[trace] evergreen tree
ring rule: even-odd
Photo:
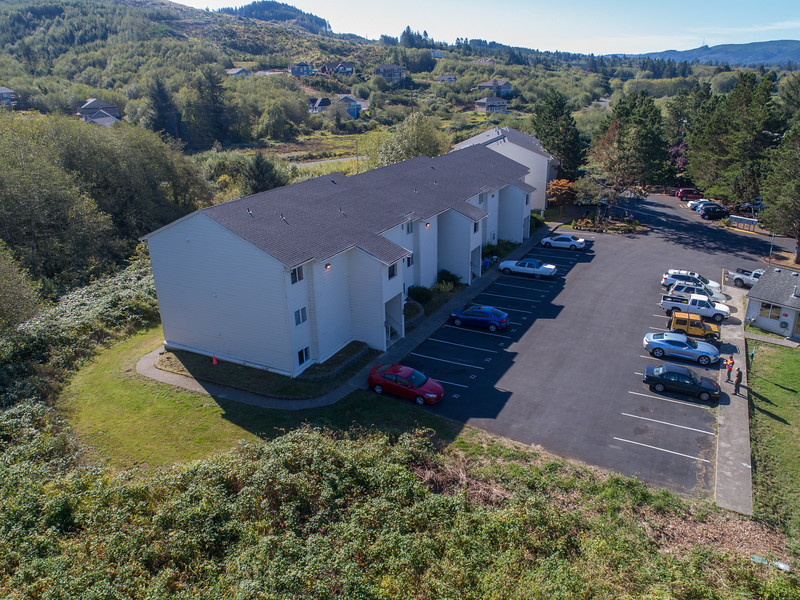
[[[156,132],[163,132],[177,139],[179,136],[180,115],[173,99],[160,77],[155,77],[148,87],[147,93],[150,112],[148,120],[148,125],[150,129]]]
[[[535,103],[530,121],[530,125],[534,135],[538,138],[544,148],[560,161],[560,175],[567,178],[574,178],[583,160],[583,148],[575,121],[571,113],[566,96],[555,89],[551,88],[546,96]]]
[[[800,159],[800,125],[797,125],[785,135],[777,149],[772,150],[769,154],[770,171],[764,184],[764,197],[768,206],[759,217],[759,222],[778,234],[793,238],[796,242],[794,263],[800,264]]]

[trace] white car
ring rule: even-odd
[[[571,250],[584,249],[585,247],[585,240],[576,236],[563,234],[564,235],[554,235],[544,238],[540,243],[546,248],[554,247],[561,248],[567,248]]]
[[[668,287],[675,283],[683,283],[697,285],[702,284],[709,288],[715,293],[719,293],[721,289],[720,283],[708,279],[696,272],[679,269],[670,269],[662,275],[661,286]]]
[[[706,203],[713,202],[713,200],[705,199],[706,198],[702,198],[700,199],[690,200],[687,202],[687,206],[689,209],[696,210],[697,206],[702,203]]]
[[[689,296],[693,294],[697,294],[705,296],[714,302],[723,303],[727,302],[728,298],[718,290],[714,290],[702,284],[695,284],[683,282],[671,284],[666,294],[673,295],[682,295]]]
[[[517,273],[522,274],[531,275],[537,278],[544,276],[552,277],[556,274],[557,270],[555,265],[543,263],[542,261],[531,258],[515,261],[504,261],[500,263],[498,269],[505,274]]]

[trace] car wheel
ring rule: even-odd
[[[542,245],[546,248],[550,248],[551,247],[551,243],[550,242],[546,242]]]
[[[421,406],[425,404],[424,398],[422,396],[418,395],[415,399],[416,404]]]
[[[462,320],[458,318],[455,318],[453,322],[455,326],[461,326],[462,324]]]
[[[503,273],[507,275],[511,274],[511,270],[508,268],[504,268],[503,271]]]
[[[713,320],[717,323],[721,323],[723,321],[724,317],[722,314],[716,314],[713,316]]]
[[[383,387],[379,384],[375,384],[373,387],[373,391],[377,394],[382,394],[384,390],[383,391]]]
[[[663,356],[665,351],[661,348],[655,348],[651,353],[653,357],[659,358]]]
[[[671,317],[673,313],[673,308],[672,310],[671,308],[666,310],[666,316]]]
[[[743,287],[743,283],[744,283],[742,279],[735,279],[734,281],[734,285],[737,287]]]
[[[665,386],[661,383],[656,383],[653,387],[654,391],[659,392],[659,393],[664,392],[665,388]]]
[[[709,218],[710,217],[706,214],[701,214],[702,218],[708,220]]]
[[[710,363],[710,359],[709,357],[705,355],[701,355],[698,359],[698,363],[701,365],[705,366],[709,364]]]
[[[710,400],[710,394],[707,392],[701,392],[699,395],[699,399],[704,402],[706,402]]]
[[[497,325],[493,323],[491,323],[488,327],[489,331],[492,332],[496,332],[497,330]]]
[[[571,250],[574,251],[578,248],[574,245],[575,244],[569,246],[570,251]]]

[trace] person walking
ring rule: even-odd
[[[740,368],[737,368],[737,369],[734,381],[734,395],[739,395],[741,382],[742,380],[742,373]]]
[[[727,376],[726,381],[730,383],[731,379],[732,370],[734,366],[734,360],[733,355],[730,355],[728,359],[725,361],[725,365],[727,372]]]

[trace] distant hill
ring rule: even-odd
[[[789,63],[800,64],[800,41],[794,40],[778,40],[765,42],[756,42],[744,44],[727,44],[710,47],[706,46],[684,51],[670,50],[637,55],[626,55],[646,58],[680,61],[707,63],[726,63],[731,65],[752,66],[762,64],[766,66],[785,66]]]
[[[220,8],[218,12],[231,15],[266,21],[271,21],[283,23],[290,22],[302,27],[312,33],[323,34],[331,32],[328,21],[315,15],[303,12],[293,6],[283,3],[267,0],[260,0],[238,8]]]

